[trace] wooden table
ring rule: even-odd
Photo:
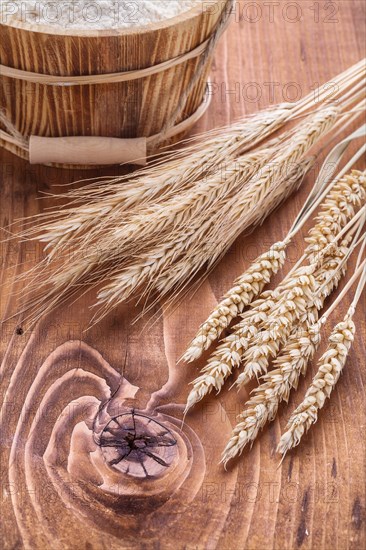
[[[70,548],[213,549],[360,549],[365,547],[365,332],[363,299],[357,315],[357,337],[346,368],[330,402],[323,408],[318,422],[304,440],[279,466],[275,448],[290,412],[301,399],[314,367],[272,424],[226,473],[218,464],[223,446],[249,392],[225,392],[206,401],[187,417],[184,429],[180,431],[181,409],[188,391],[187,382],[193,379],[202,363],[176,367],[175,362],[203,319],[237,275],[241,273],[253,258],[284,234],[314,180],[312,175],[298,192],[249,237],[241,237],[196,294],[168,316],[161,306],[156,324],[131,323],[136,311],[124,305],[86,333],[93,296],[85,295],[75,303],[57,309],[28,334],[17,329],[18,317],[7,319],[16,312],[14,279],[17,273],[33,266],[43,251],[36,243],[1,242],[1,315],[4,320],[1,331],[2,366],[1,397],[3,402],[1,446],[1,489],[2,539],[3,548]],[[219,45],[212,70],[213,104],[197,130],[212,128],[276,102],[295,99],[365,56],[365,3],[360,0],[339,0],[332,2],[244,2],[237,5],[237,16]],[[159,481],[132,478],[129,484],[105,465],[110,456],[103,456],[90,435],[97,406],[121,383],[121,374],[126,378],[119,390],[120,401],[141,409],[153,398],[159,415],[178,437],[179,458],[166,447],[170,473]],[[1,150],[1,226],[5,227],[14,219],[34,214],[52,204],[52,199],[39,200],[42,192],[61,192],[61,185],[91,174],[31,166]],[[349,301],[347,297],[332,321],[341,317]],[[291,249],[290,264],[296,259],[296,245]]]

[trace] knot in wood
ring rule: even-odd
[[[120,472],[135,477],[146,478],[161,476],[173,462],[177,452],[176,440],[170,430],[161,423],[154,419],[141,413],[132,410],[111,419],[102,431],[99,444],[107,464]]]

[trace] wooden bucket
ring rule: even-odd
[[[1,77],[0,94],[1,108],[10,122],[22,136],[62,137],[67,136],[98,136],[118,138],[133,138],[153,136],[159,133],[176,109],[183,91],[193,76],[200,59],[199,55],[155,74],[129,81],[73,85],[51,85],[5,76]],[[1,25],[1,65],[8,67],[37,74],[63,77],[93,75],[131,71],[152,67],[192,51],[209,38],[225,7],[225,1],[215,0],[208,3],[200,3],[192,9],[173,18],[144,27],[116,30],[81,30],[53,28],[49,26],[19,22]],[[190,117],[202,107],[211,60],[211,55],[206,61],[200,77],[188,97],[182,114],[176,124]],[[0,144],[19,156],[28,157],[24,150],[13,143],[0,140]],[[183,136],[180,132],[170,142]]]

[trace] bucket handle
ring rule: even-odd
[[[89,136],[48,137],[30,136],[29,143],[29,163],[34,164],[51,164],[92,165],[133,164],[142,166],[146,165],[148,153],[149,142],[154,142],[160,135],[156,134],[147,138],[143,137],[137,138],[121,138]],[[188,118],[171,128],[165,138],[168,139],[186,131],[205,113],[209,106],[212,96],[208,85],[207,85],[205,97],[198,109]]]

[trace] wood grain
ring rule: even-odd
[[[2,362],[1,367],[1,476],[2,548],[105,548],[258,550],[267,549],[359,549],[365,547],[365,424],[365,345],[364,298],[356,315],[357,337],[345,369],[331,400],[321,412],[319,420],[297,449],[288,455],[279,469],[275,448],[290,413],[300,401],[315,365],[292,398],[253,446],[226,473],[218,464],[221,452],[249,391],[222,393],[203,402],[188,417],[181,431],[182,406],[188,393],[187,383],[193,379],[202,363],[190,367],[176,366],[176,361],[200,323],[233,280],[258,255],[287,231],[314,178],[312,173],[299,191],[250,236],[241,237],[193,298],[185,300],[173,313],[157,307],[158,322],[130,324],[137,311],[131,305],[121,307],[86,333],[92,299],[89,294],[50,315],[30,334],[22,334],[17,317],[3,323],[1,331]],[[301,2],[302,20],[292,22],[294,3],[280,2],[271,15],[261,2],[262,16],[255,23],[247,20],[254,16],[246,1],[237,5],[241,20],[233,21],[217,52],[212,69],[214,103],[197,130],[221,125],[273,102],[282,101],[286,92],[306,94],[314,84],[324,82],[365,55],[364,2],[342,0],[335,2],[319,2],[319,13],[314,12],[314,2]],[[148,456],[147,473],[134,462],[133,475],[113,469],[103,455],[99,438],[112,418],[123,416],[132,409],[166,426],[176,444],[159,451],[167,467]],[[38,200],[42,192],[65,190],[60,186],[91,173],[33,167],[2,150],[1,186],[1,227],[7,226],[12,220],[35,213],[52,204],[49,198]],[[1,242],[1,316],[4,320],[14,313],[15,275],[42,258],[42,248],[32,243]],[[155,438],[158,428],[153,423],[149,428],[140,425],[138,434]],[[301,237],[291,247],[289,269],[299,255]],[[342,316],[350,301],[347,297],[333,321]],[[150,467],[157,476],[150,480]]]

